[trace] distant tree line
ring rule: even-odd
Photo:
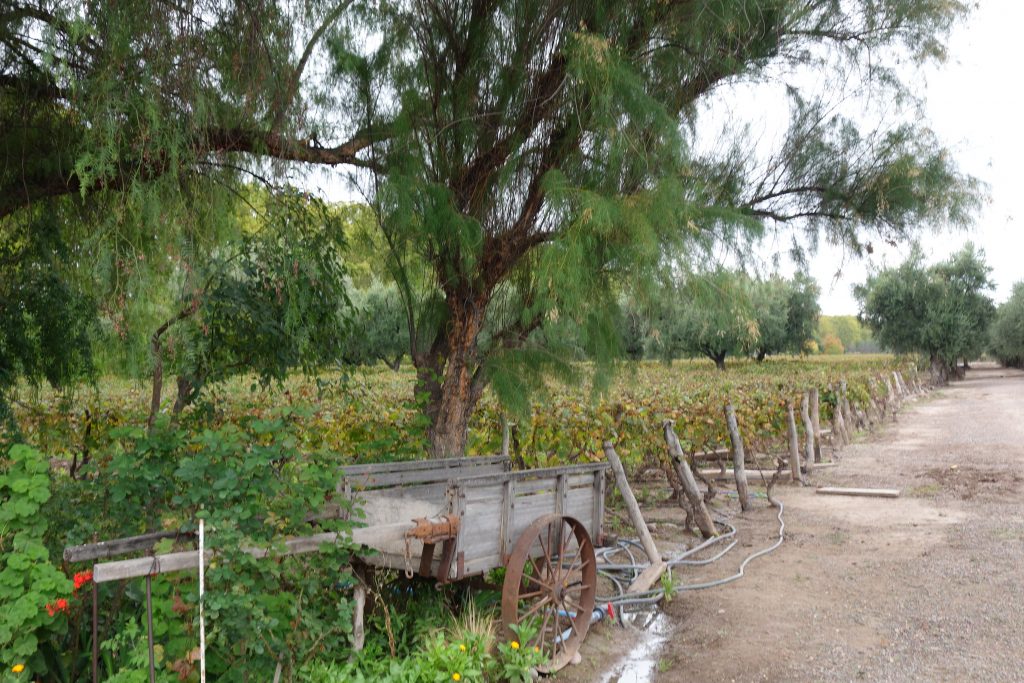
[[[1024,368],[1024,281],[1015,284],[1010,297],[1007,301],[998,307],[990,331],[990,353],[1002,364],[1007,367]]]

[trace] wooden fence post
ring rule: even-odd
[[[644,549],[653,564],[661,561],[661,556],[656,546],[644,519],[638,503],[631,489],[622,464],[610,441],[604,441],[603,446],[605,455],[611,465],[618,487],[626,505],[631,520],[640,537],[641,542]]]
[[[742,511],[747,511],[750,507],[748,484],[745,469],[745,455],[743,443],[739,430],[734,408],[731,403],[726,403],[725,410],[728,430],[733,449],[733,464],[739,502]]]
[[[804,467],[808,473],[812,472],[814,460],[814,435],[813,424],[809,412],[809,395],[807,391],[802,395],[801,406],[801,412],[803,424],[805,432],[805,439],[806,445],[804,459]],[[833,444],[834,446],[837,431],[833,428]]]
[[[664,434],[675,470],[681,480],[685,495],[693,510],[695,521],[704,538],[714,537],[717,533],[712,517],[708,511],[703,498],[697,486],[696,480],[686,460],[680,444],[673,428],[673,421],[665,420],[663,424]]]
[[[820,423],[820,408],[819,391],[817,387],[810,388],[810,401],[809,408],[813,431],[814,439],[814,461],[818,463],[822,462],[821,436]]]
[[[603,447],[605,455],[611,465],[619,489],[627,506],[631,520],[639,535],[644,549],[650,560],[650,566],[637,576],[627,589],[627,593],[646,592],[657,582],[667,569],[668,565],[662,558],[656,546],[630,487],[621,462],[610,441],[604,441]]]
[[[897,420],[896,414],[899,408],[899,400],[891,381],[888,377],[885,377],[885,385],[888,393],[887,398],[887,402],[891,402],[892,407],[891,409],[893,422]]]
[[[847,443],[852,443],[853,431],[855,428],[851,406],[848,398],[847,385],[846,380],[841,380],[840,385],[841,390],[840,399],[840,405],[842,409],[843,423]]]
[[[804,483],[800,465],[799,438],[794,413],[794,407],[791,398],[787,403],[788,432],[789,440],[789,463],[793,482]]]

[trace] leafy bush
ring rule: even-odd
[[[47,515],[40,510],[51,497],[48,461],[38,452],[25,446],[17,445],[11,448],[0,470],[0,605],[0,680],[30,680],[33,675],[45,674],[49,668],[39,644],[62,634],[67,629],[66,614],[73,584],[50,561],[44,538],[48,526]]]
[[[335,458],[298,449],[295,412],[285,410],[264,419],[253,418],[193,435],[160,427],[150,435],[137,428],[114,430],[119,448],[90,462],[82,471],[83,479],[60,478],[55,497],[37,517],[52,520],[48,541],[55,555],[63,545],[136,534],[155,529],[194,531],[200,517],[207,521],[207,546],[215,556],[206,571],[207,664],[210,675],[224,681],[269,679],[279,665],[287,678],[302,665],[317,658],[331,663],[349,655],[350,601],[342,588],[353,548],[345,539],[351,523],[336,518],[317,520],[315,529],[307,519],[327,507],[336,482]],[[126,681],[148,677],[144,582],[140,579],[98,586],[104,678]],[[196,666],[194,651],[198,643],[196,573],[182,572],[152,578],[154,628],[161,681],[188,677]],[[85,674],[75,654],[89,651],[88,622],[84,601],[74,601],[54,620],[39,612],[59,591],[36,578],[12,589],[36,604],[34,625],[71,624],[72,632],[53,631],[38,649],[70,653],[68,671]],[[340,531],[339,540],[314,553],[284,556],[284,539],[326,531]],[[184,548],[170,539],[157,544],[158,554]],[[54,569],[60,590],[67,594],[71,583]],[[271,557],[257,560],[246,549],[268,549]],[[32,552],[44,562],[50,555],[38,542]],[[48,463],[40,457],[36,466],[45,474]],[[41,532],[18,521],[38,538]]]

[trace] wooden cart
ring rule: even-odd
[[[370,544],[377,552],[367,556],[368,563],[433,577],[442,583],[505,568],[502,598],[502,620],[507,627],[531,618],[538,633],[529,645],[543,648],[549,658],[547,670],[558,670],[570,661],[587,633],[595,603],[596,569],[594,542],[601,544],[607,463],[518,471],[511,471],[506,457],[475,457],[469,458],[346,466],[338,489],[362,511],[367,529],[384,528],[408,520],[420,520],[419,527],[400,539]]]
[[[541,647],[548,656],[547,671],[559,670],[572,659],[586,635],[594,610],[597,576],[594,542],[601,543],[607,463],[518,471],[510,470],[508,457],[495,456],[358,465],[343,468],[338,486],[339,497],[354,504],[338,506],[331,514],[345,514],[338,510],[356,509],[350,541],[367,549],[364,558],[368,564],[429,576],[444,584],[504,567],[501,616],[506,628],[530,621],[537,635],[523,645]],[[192,550],[94,564],[93,580],[99,583],[199,568],[199,552]],[[174,533],[159,533],[68,548],[64,558],[70,562],[98,560],[140,551],[151,552],[155,542]],[[339,536],[330,532],[286,540],[284,553],[314,552]],[[264,547],[246,550],[258,558],[270,554]]]

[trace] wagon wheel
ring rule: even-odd
[[[554,672],[568,664],[578,650],[588,631],[595,602],[597,572],[594,548],[586,528],[574,518],[553,514],[538,517],[522,534],[517,541],[507,563],[502,595],[502,620],[511,638],[515,636],[508,627],[530,621],[538,630],[530,642],[522,643],[523,647],[540,648],[549,659],[541,669],[542,673]]]

